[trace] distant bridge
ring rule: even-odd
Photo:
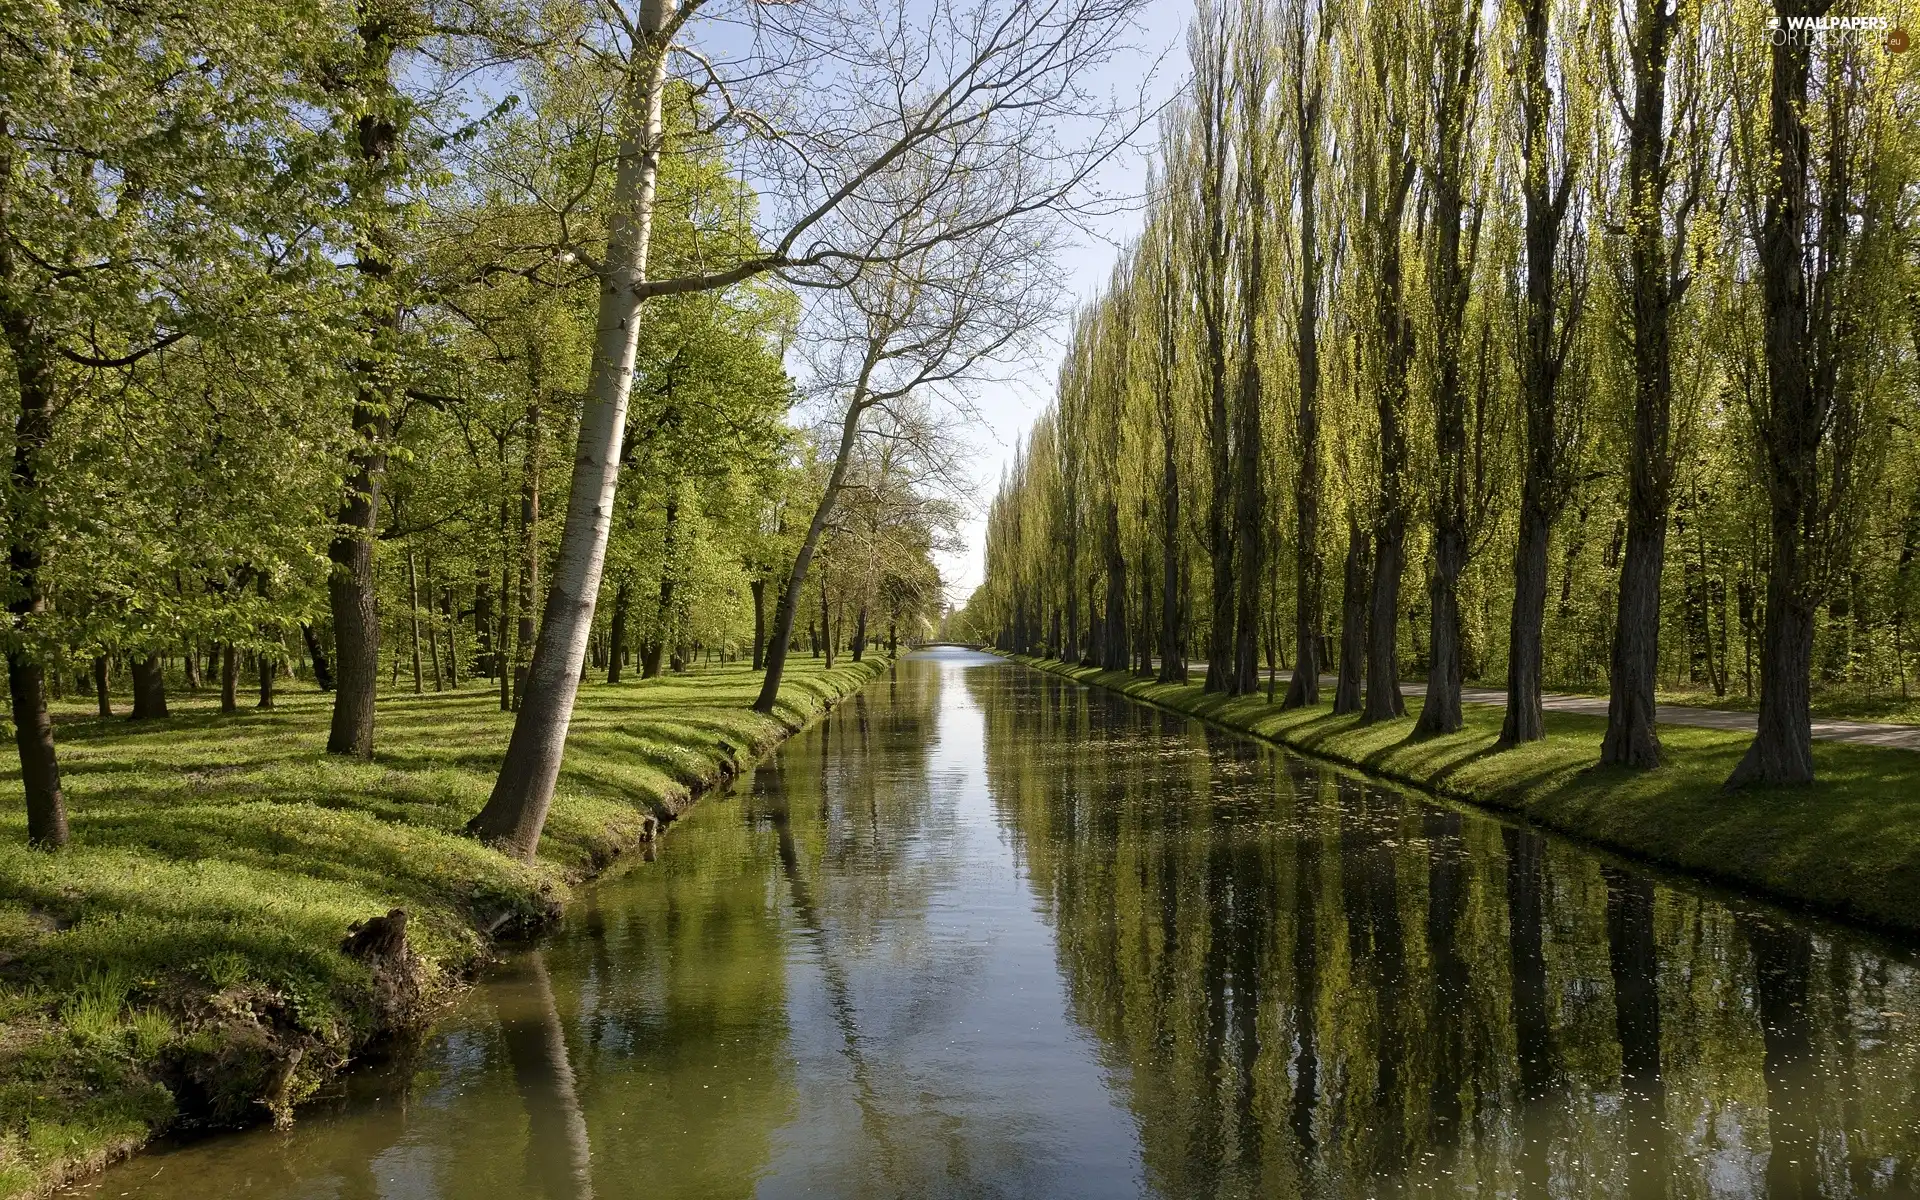
[[[979,651],[989,648],[983,643],[944,641],[918,643],[912,646],[913,649],[956,648]]]

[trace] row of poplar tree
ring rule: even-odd
[[[1260,662],[1294,669],[1285,704],[1318,704],[1321,670],[1337,671],[1333,709],[1380,720],[1402,714],[1401,676],[1426,675],[1420,734],[1459,729],[1462,680],[1506,677],[1505,743],[1543,738],[1543,685],[1611,687],[1605,762],[1656,766],[1655,685],[1759,693],[1760,733],[1733,782],[1811,780],[1810,695],[1816,685],[1905,694],[1916,661],[1907,619],[1920,595],[1920,170],[1920,71],[1891,6],[1750,0],[1201,0],[1189,37],[1194,84],[1164,119],[1145,229],[1077,322],[1054,402],[1001,487],[989,521],[986,581],[965,616],[1000,645],[1185,680],[1189,658],[1204,657],[1208,689],[1239,694],[1260,688]]]
[[[120,664],[132,675],[135,718],[166,716],[167,679],[196,688],[220,681],[230,711],[243,673],[257,672],[260,706],[295,664],[335,695],[329,750],[371,757],[379,689],[497,682],[502,708],[520,708],[556,561],[594,362],[611,228],[633,218],[612,160],[633,106],[616,102],[632,64],[607,51],[584,14],[505,5],[213,3],[156,7],[108,2],[13,9],[0,62],[0,349],[8,622],[2,631],[32,842],[57,847],[68,835],[49,700],[91,692],[106,717]],[[650,299],[635,345],[618,458],[629,478],[614,496],[589,597],[590,653],[574,668],[653,675],[704,650],[761,660],[773,611],[791,577],[807,579],[791,641],[829,654],[907,635],[939,602],[932,551],[952,521],[887,442],[862,440],[841,453],[837,503],[808,540],[811,574],[791,568],[829,480],[784,362],[801,314],[794,290],[768,270]],[[685,81],[654,72],[649,252],[655,277],[694,274],[760,254],[753,191],[727,162],[709,104]],[[634,53],[657,61],[659,45],[640,35]]]

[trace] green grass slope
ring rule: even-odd
[[[330,698],[315,692],[287,693],[276,711],[220,716],[215,698],[172,698],[177,716],[148,724],[90,717],[76,703],[56,714],[73,841],[59,854],[27,850],[18,764],[0,772],[0,1195],[33,1194],[129,1151],[169,1124],[236,1124],[285,1113],[372,1041],[424,1020],[485,955],[489,931],[535,928],[559,909],[571,887],[638,843],[700,792],[872,678],[883,665],[844,663],[829,672],[804,659],[789,669],[777,720],[749,710],[761,677],[739,666],[581,690],[539,863],[522,865],[461,835],[464,823],[487,799],[513,719],[482,686],[430,695],[383,695],[373,762],[342,761],[324,754]],[[349,925],[397,907],[407,909],[415,962],[400,1001],[341,947]]]

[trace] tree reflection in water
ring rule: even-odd
[[[558,1200],[592,1200],[593,1190],[588,1130],[544,954],[537,950],[518,960],[519,986],[501,990],[500,1032],[508,1053],[515,1084],[525,1106],[528,1123],[523,1194]]]
[[[1107,1050],[1137,1121],[1150,1185],[1164,1195],[1745,1196],[1912,1195],[1920,1143],[1920,1063],[1910,1025],[1920,1013],[1920,979],[1909,955],[1847,931],[1723,900],[1467,810],[1440,807],[1050,675],[1014,669],[970,672],[971,697],[984,710],[991,797],[1027,861],[1031,885],[1057,931],[1057,954],[1074,1015]]]
[[[1048,674],[975,656],[968,663],[910,661],[676,827],[656,859],[591,889],[559,934],[485,983],[404,1071],[358,1078],[363,1095],[292,1129],[196,1145],[107,1174],[92,1194],[194,1200],[204,1197],[727,1197],[772,1196],[1553,1197],[1637,1200],[1915,1196],[1920,1147],[1920,977],[1909,951],[1662,878],[1471,810],[1441,807]]]

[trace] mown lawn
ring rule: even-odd
[[[1451,798],[1523,814],[1536,822],[1632,854],[1869,924],[1920,932],[1920,753],[1815,741],[1816,783],[1807,787],[1729,792],[1721,787],[1750,742],[1751,734],[1669,726],[1660,730],[1668,763],[1651,772],[1595,767],[1606,724],[1603,718],[1548,712],[1546,741],[1502,751],[1496,747],[1503,714],[1497,706],[1465,705],[1465,728],[1454,734],[1416,741],[1411,735],[1421,701],[1408,697],[1409,716],[1368,726],[1356,716],[1333,716],[1329,706],[1285,712],[1261,698],[1206,695],[1198,685],[1161,685],[1129,674],[1025,659],[1020,660]]]
[[[828,673],[806,658],[790,666],[778,721],[749,711],[761,677],[743,667],[719,667],[648,681],[583,686],[539,863],[524,866],[461,835],[464,822],[486,802],[512,721],[482,684],[426,696],[383,694],[373,762],[344,761],[323,754],[331,698],[313,691],[286,691],[275,711],[219,715],[215,695],[169,697],[176,716],[149,724],[98,718],[76,700],[55,713],[73,842],[58,854],[28,851],[17,761],[0,770],[0,1196],[32,1191],[126,1151],[176,1119],[232,1123],[266,1116],[265,1098],[296,1102],[388,1025],[366,968],[340,951],[349,925],[399,907],[409,911],[409,941],[421,957],[416,1017],[425,1014],[485,956],[487,930],[535,927],[563,903],[570,887],[639,841],[648,818],[670,815],[732,757],[750,758],[871,677],[879,665],[844,663]]]

